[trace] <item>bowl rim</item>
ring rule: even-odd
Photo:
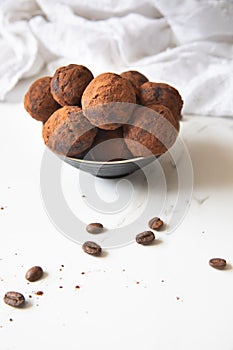
[[[75,162],[88,164],[102,165],[110,165],[125,164],[134,163],[139,161],[149,159],[147,160],[154,158],[155,160],[156,156],[146,157],[138,157],[124,160],[110,161],[112,162],[106,161],[97,161],[81,159],[70,157],[64,156],[60,156],[63,158],[68,159]]]

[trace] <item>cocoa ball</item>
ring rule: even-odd
[[[170,109],[173,115],[176,120],[181,120],[181,111],[183,104],[182,98],[177,90],[173,87],[169,85],[164,83],[147,82],[140,86],[140,103],[145,106],[146,106],[158,103],[162,104]]]
[[[90,70],[84,66],[80,65],[72,64],[62,67],[58,68],[55,73],[52,79],[51,84],[51,92],[54,98],[59,104],[63,106],[68,105],[76,105],[81,106],[81,99],[83,92],[87,86],[93,78],[93,76]]]
[[[45,144],[54,152],[65,156],[76,157],[81,156],[83,152],[89,148],[93,142],[97,132],[97,128],[93,127],[89,122],[84,116],[82,111],[79,107],[75,106],[66,106],[61,108],[54,113],[43,126],[43,136]]]
[[[61,107],[53,98],[50,91],[50,87],[51,77],[47,76],[39,79],[34,82],[29,88],[24,97],[24,107],[29,114],[35,119],[44,123],[48,120],[48,119],[57,109]]]
[[[113,130],[119,127],[123,124],[128,121],[133,111],[136,100],[136,95],[133,86],[129,81],[114,73],[103,73],[92,80],[85,90],[82,97],[82,107],[85,115],[93,125],[97,126],[102,129],[109,130]]]
[[[170,109],[163,105],[158,103],[159,104],[149,105],[145,107],[150,108],[152,109],[160,115],[166,119],[169,120],[171,119],[171,113],[174,119],[175,119]],[[175,120],[175,124],[174,125],[175,129],[179,132],[180,128],[180,122],[179,120]],[[172,121],[172,126],[173,124],[173,119]]]
[[[148,108],[146,107],[138,106],[133,115],[130,121],[131,125],[124,125],[123,129],[126,145],[133,155],[137,157],[141,156],[146,157],[154,155],[157,156],[167,151],[174,143],[178,133],[176,129],[177,123],[169,109],[164,106],[156,104],[158,105],[152,105]]]
[[[122,77],[129,80],[133,86],[135,90],[137,101],[135,102],[140,103],[140,93],[139,89],[141,85],[149,81],[148,78],[141,73],[137,71],[133,71],[133,70],[131,71],[127,71],[120,74]]]
[[[128,149],[126,145],[125,141],[123,137],[123,132],[122,128],[118,128],[118,129],[110,131],[104,130],[99,129],[99,130],[93,144],[92,143],[91,149],[85,159],[90,159],[96,161],[107,161],[116,160],[131,159],[132,155]]]

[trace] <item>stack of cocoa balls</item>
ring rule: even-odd
[[[43,77],[35,81],[30,87],[25,96],[24,103],[25,108],[30,115],[37,120],[43,122],[43,138],[46,145],[55,153],[69,157],[99,161],[107,161],[132,158],[141,156],[146,157],[153,155],[158,156],[167,151],[175,142],[179,129],[179,124],[183,102],[179,92],[173,87],[164,83],[149,82],[145,76],[137,71],[128,71],[120,74],[110,73],[103,73],[95,78],[89,69],[82,65],[70,64],[70,65],[58,68],[53,77]]]

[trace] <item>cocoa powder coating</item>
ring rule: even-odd
[[[120,76],[130,81],[133,86],[135,90],[137,101],[135,102],[140,103],[140,91],[139,89],[141,85],[147,82],[148,82],[148,78],[141,73],[140,72],[131,70],[132,71],[127,71],[120,74]]]
[[[153,155],[157,156],[162,154],[166,152],[168,148],[172,146],[176,139],[178,133],[175,128],[177,124],[170,110],[164,106],[160,105],[152,105],[148,108],[138,106],[134,113],[134,114],[130,121],[132,125],[125,125],[123,128],[125,140],[127,146],[133,155],[138,157],[139,156],[148,157]]]
[[[99,129],[99,130],[93,144],[91,149],[88,154],[88,159],[96,161],[104,161],[128,159],[132,159],[132,154],[128,149],[126,145],[125,141],[123,137],[123,128],[119,128],[114,130],[103,130]]]
[[[53,151],[56,153],[67,156],[74,157],[80,156],[83,152],[89,148],[93,142],[95,135],[96,137],[97,129],[90,124],[88,120],[84,116],[82,110],[76,106],[65,106],[54,113],[44,125],[42,134],[44,139],[45,144]]]
[[[140,86],[140,103],[145,106],[159,103],[169,108],[173,114],[174,118],[177,120],[181,120],[181,111],[183,104],[182,98],[177,90],[173,87],[167,84],[163,83],[147,82]]]
[[[172,120],[175,119],[170,109],[163,105],[158,103],[159,104],[154,104],[150,106],[151,105],[145,106],[149,108],[150,108],[166,119],[170,121],[171,123],[176,129],[178,132],[180,129],[180,121],[178,120]]]
[[[34,82],[29,88],[25,95],[24,100],[24,107],[29,114],[35,119],[44,123],[48,120],[48,119],[57,109],[61,107],[54,99],[50,91],[50,87],[51,77],[46,76],[39,79]]]
[[[81,99],[83,92],[87,86],[94,77],[89,69],[81,65],[71,64],[66,66],[58,68],[55,73],[51,81],[51,92],[54,98],[59,104],[63,106],[68,105],[76,105],[81,106]]]
[[[84,114],[92,124],[102,129],[109,130],[113,130],[119,127],[128,121],[133,111],[136,100],[136,95],[133,86],[129,81],[114,73],[103,73],[92,80],[85,90],[82,97],[82,101],[81,101]]]

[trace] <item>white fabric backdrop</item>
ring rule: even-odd
[[[233,0],[56,0],[0,0],[0,100],[4,100],[6,93],[12,89],[20,79],[36,75],[46,64],[52,75],[57,67],[64,64],[75,63],[86,65],[96,74],[106,71],[114,71],[119,72],[129,69],[138,69],[148,76],[152,81],[163,81],[172,84],[179,89],[185,101],[184,113],[189,113],[222,116],[233,116]]]

